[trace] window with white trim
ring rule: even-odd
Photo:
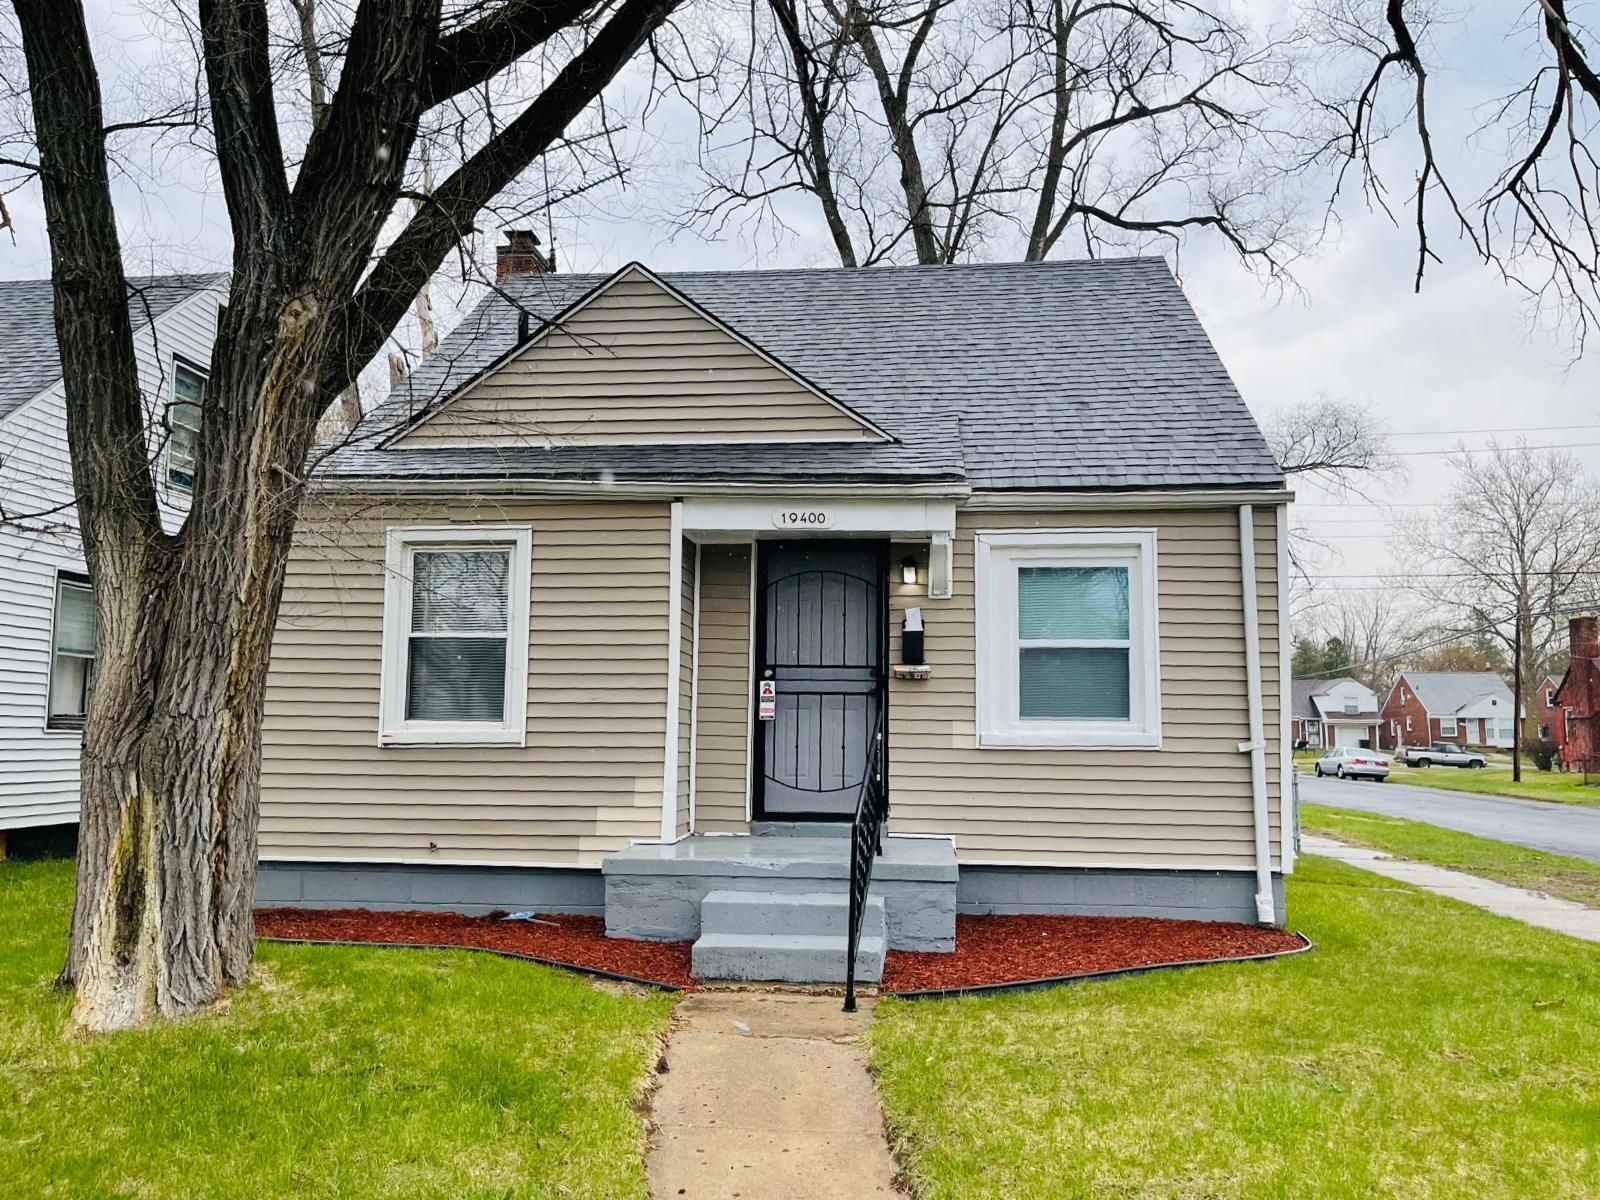
[[[1352,696],[1346,696],[1343,700],[1343,710],[1346,715],[1355,715],[1359,713],[1360,709],[1358,699]]]
[[[382,700],[380,707],[380,742],[386,744],[525,744],[531,530],[517,526],[443,526],[390,529],[387,541]]]
[[[192,490],[204,392],[208,377],[203,371],[180,359],[173,359],[173,399],[167,410],[166,421],[168,432],[166,475],[169,484],[185,490]]]
[[[1405,730],[1409,735],[1413,730],[1412,716],[1408,714],[1405,718]]]
[[[1511,718],[1503,718],[1496,721],[1497,740],[1509,742],[1515,738],[1515,721]]]
[[[1556,705],[1556,689],[1548,687],[1545,691],[1545,704],[1546,708],[1554,708]]]
[[[976,538],[978,658],[977,702],[979,745],[987,747],[1159,747],[1161,736],[1155,576],[1155,531],[1149,530],[1063,531],[978,534]]]
[[[1442,717],[1439,719],[1440,737],[1452,737],[1456,735],[1458,731],[1456,718],[1452,716],[1450,717]]]
[[[58,574],[53,615],[51,657],[47,704],[46,729],[57,731],[80,731],[84,728],[89,697],[93,682],[97,635],[97,620],[93,593],[87,578],[64,572]]]

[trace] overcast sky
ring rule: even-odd
[[[1480,448],[1496,430],[1503,441],[1524,434],[1531,445],[1569,445],[1591,473],[1600,474],[1600,347],[1578,360],[1565,330],[1533,326],[1523,302],[1460,244],[1439,240],[1445,263],[1432,269],[1421,295],[1413,295],[1414,234],[1355,203],[1344,204],[1336,232],[1295,269],[1295,292],[1265,288],[1219,246],[1198,239],[1185,249],[1180,267],[1187,292],[1247,401],[1258,415],[1320,393],[1370,404],[1382,415],[1408,476],[1372,494],[1373,503],[1336,498],[1303,485],[1295,517],[1333,549],[1317,557],[1323,588],[1371,588],[1382,573],[1402,569],[1387,537],[1397,513],[1436,506],[1447,493],[1450,472],[1442,454],[1460,442]],[[828,246],[806,211],[795,212],[792,231],[782,239],[734,237],[715,243],[673,231],[667,215],[692,184],[685,172],[663,165],[688,159],[687,125],[666,115],[665,138],[679,147],[584,209],[555,216],[563,270],[609,271],[634,258],[660,270],[829,265]],[[172,155],[154,182],[119,184],[117,197],[129,269],[135,271],[223,268],[229,260],[226,215],[203,166]],[[1470,10],[1467,20],[1441,34],[1444,52],[1458,68],[1435,72],[1436,101],[1450,165],[1469,181],[1480,180],[1497,162],[1470,136],[1477,105],[1508,86],[1525,63],[1502,38],[1503,28],[1479,20]],[[119,85],[167,52],[130,0],[91,0],[110,88]],[[14,245],[0,236],[0,279],[48,275],[48,251],[37,192],[30,188],[7,199],[16,228]],[[1389,160],[1394,186],[1407,185],[1409,161],[1400,146]],[[1319,196],[1324,181],[1307,179],[1308,198]]]

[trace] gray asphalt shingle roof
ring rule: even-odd
[[[1476,701],[1491,695],[1505,700],[1509,706],[1511,699],[1510,690],[1498,674],[1491,672],[1405,672],[1404,677],[1429,714],[1452,715]]]
[[[0,281],[0,419],[6,416],[59,380],[62,374],[53,319],[53,296],[51,280]],[[228,278],[223,274],[174,274],[129,278],[129,312],[135,330],[158,317],[183,300]]]
[[[639,478],[963,479],[979,489],[1116,489],[1276,485],[1284,479],[1233,383],[1164,261],[1155,257],[1067,262],[661,274],[665,282],[836,399],[893,434],[899,444],[381,449],[378,441],[456,391],[517,346],[519,304],[532,314],[532,329],[559,314],[609,277],[542,275],[506,279],[507,298],[492,293],[367,421],[362,436],[330,456],[321,470],[328,476]]]

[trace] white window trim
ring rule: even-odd
[[[160,473],[165,488],[187,495],[192,494],[194,476],[198,453],[199,423],[195,426],[196,438],[196,459],[189,465],[190,484],[184,484],[173,478],[172,450],[173,432],[171,414],[180,403],[189,403],[178,399],[176,389],[178,372],[180,368],[200,377],[202,384],[202,401],[199,406],[201,413],[200,421],[204,420],[204,391],[209,385],[209,370],[176,353],[172,358],[168,403],[162,419],[165,437]]]
[[[1457,717],[1439,717],[1440,738],[1457,736],[1460,726]]]
[[[1045,749],[1063,747],[1086,749],[1159,749],[1162,745],[1156,531],[1152,527],[1102,530],[984,531],[975,536],[976,609],[977,745],[982,748]],[[1080,721],[1023,721],[1016,715],[1018,662],[1014,564],[1032,559],[1044,563],[1070,561],[1090,565],[1129,566],[1130,722]]]
[[[90,592],[92,598],[94,594],[92,585],[86,572],[58,566],[52,577],[50,620],[47,645],[47,657],[45,687],[45,705],[41,730],[48,737],[66,737],[82,740],[83,729],[57,725],[52,727],[50,710],[55,682],[56,646],[56,625],[58,616],[60,591],[63,585],[81,587]]]
[[[532,530],[528,525],[444,525],[388,528],[386,538],[385,591],[379,745],[526,745],[529,608]],[[487,543],[511,548],[508,613],[506,691],[503,722],[407,721],[404,716],[411,585],[408,557],[418,547],[481,546]]]

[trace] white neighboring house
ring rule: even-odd
[[[1327,680],[1294,680],[1292,699],[1293,741],[1295,746],[1317,749],[1345,746],[1355,748],[1377,748],[1380,718],[1376,693],[1350,676]]]
[[[48,280],[0,281],[0,602],[0,854],[8,831],[76,823],[78,816],[78,759],[85,704],[94,669],[95,614],[77,528],[66,430],[65,399],[55,333],[51,285]],[[129,305],[156,478],[166,525],[175,530],[186,511],[194,442],[219,311],[227,293],[225,274],[131,277]]]

